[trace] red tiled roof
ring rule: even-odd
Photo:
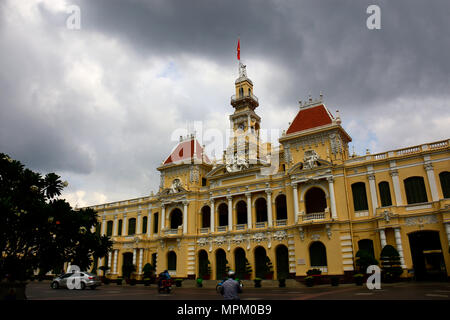
[[[320,105],[300,110],[294,120],[291,124],[286,133],[289,134],[309,129],[333,123],[332,122],[332,115],[328,111],[323,104]]]
[[[172,151],[171,155],[165,160],[164,165],[166,164],[175,163],[183,161],[192,159],[194,156],[194,150],[195,152],[195,158],[202,161],[202,151],[203,149],[197,140],[191,139],[179,143],[176,148]],[[205,154],[204,157],[203,162],[210,162],[207,156]],[[193,149],[195,145],[195,150]]]

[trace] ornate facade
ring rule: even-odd
[[[119,277],[124,259],[129,259],[137,268],[137,277],[142,276],[143,265],[149,263],[156,264],[157,273],[166,269],[178,278],[208,277],[219,280],[229,267],[243,277],[247,274],[251,278],[273,275],[274,279],[287,276],[303,277],[309,269],[318,268],[325,275],[342,275],[356,272],[355,255],[359,249],[370,250],[378,260],[382,247],[389,243],[399,251],[404,277],[438,273],[450,277],[449,243],[450,239],[450,139],[376,154],[357,156],[349,154],[348,143],[352,140],[342,126],[338,112],[333,116],[325,106],[321,98],[300,103],[298,114],[280,138],[278,148],[262,144],[259,136],[261,119],[256,112],[259,102],[253,91],[253,83],[247,76],[244,65],[240,65],[240,74],[235,83],[236,92],[230,100],[235,112],[230,117],[230,127],[234,131],[222,161],[212,163],[204,153],[204,149],[193,135],[180,139],[180,143],[158,169],[161,177],[159,191],[146,197],[92,206],[99,213],[102,234],[109,234],[114,242],[113,250],[99,265],[108,264],[110,277]]]

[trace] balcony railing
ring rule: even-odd
[[[209,232],[209,228],[200,228],[199,232],[201,233],[199,234],[208,234]]]
[[[248,98],[255,100],[257,102],[258,102],[258,98],[254,95],[251,92],[250,94],[235,96],[237,95],[232,95],[231,98],[231,103],[241,100],[246,99],[250,99]]]
[[[304,221],[317,220],[321,219],[325,219],[325,212],[318,212],[316,213],[309,213],[302,216],[302,220]]]
[[[238,224],[235,226],[236,230],[240,231],[238,230],[245,230],[247,225],[245,224]]]
[[[450,144],[450,140],[443,140],[421,145],[408,147],[406,148],[388,151],[382,153],[374,154],[370,154],[353,158],[346,160],[347,163],[350,163],[366,161],[378,160],[401,156],[407,156],[412,154],[416,154],[424,151],[431,150],[443,149],[448,148]]]
[[[286,226],[287,224],[287,219],[278,219],[280,220],[276,220],[276,226]]]
[[[167,229],[165,232],[166,235],[174,235],[178,234],[178,229]]]
[[[258,228],[266,228],[267,222],[256,222],[255,227]]]
[[[218,226],[217,228],[217,232],[226,232],[227,230],[227,226]]]

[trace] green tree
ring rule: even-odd
[[[359,272],[365,274],[367,269],[370,265],[378,265],[378,262],[369,251],[362,249],[360,249],[356,254],[356,264],[359,268]]]
[[[6,277],[11,281],[21,281],[29,279],[38,267],[42,274],[52,270],[60,270],[65,262],[69,262],[73,265],[78,265],[82,270],[88,268],[92,263],[94,258],[105,256],[111,248],[113,242],[106,236],[101,236],[91,229],[97,225],[98,217],[96,212],[91,209],[73,210],[69,204],[64,199],[58,199],[67,183],[60,180],[59,176],[53,173],[43,176],[26,168],[18,161],[12,159],[7,155],[0,152],[0,248],[2,256],[0,263],[0,280]]]
[[[146,263],[143,268],[142,273],[143,271],[143,276],[144,278],[148,278],[152,277],[152,276],[156,269],[155,268],[152,264],[148,263]]]
[[[386,245],[382,250],[380,254],[380,257],[382,272],[383,279],[388,282],[394,281],[398,280],[399,276],[404,272],[401,267],[400,256],[398,252],[394,247],[390,245]]]
[[[125,279],[129,279],[131,278],[131,274],[136,271],[136,266],[131,263],[127,262],[129,263],[124,263],[122,266],[122,274]]]

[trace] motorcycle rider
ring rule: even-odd
[[[159,274],[159,279],[158,286],[161,287],[162,281],[163,280],[169,280],[171,277],[169,273],[168,274],[168,270],[165,270]]]
[[[239,300],[239,293],[242,293],[242,288],[241,284],[237,281],[235,279],[235,272],[231,270],[228,273],[228,279],[224,282],[223,283],[220,289],[221,293],[223,296],[225,300]]]

